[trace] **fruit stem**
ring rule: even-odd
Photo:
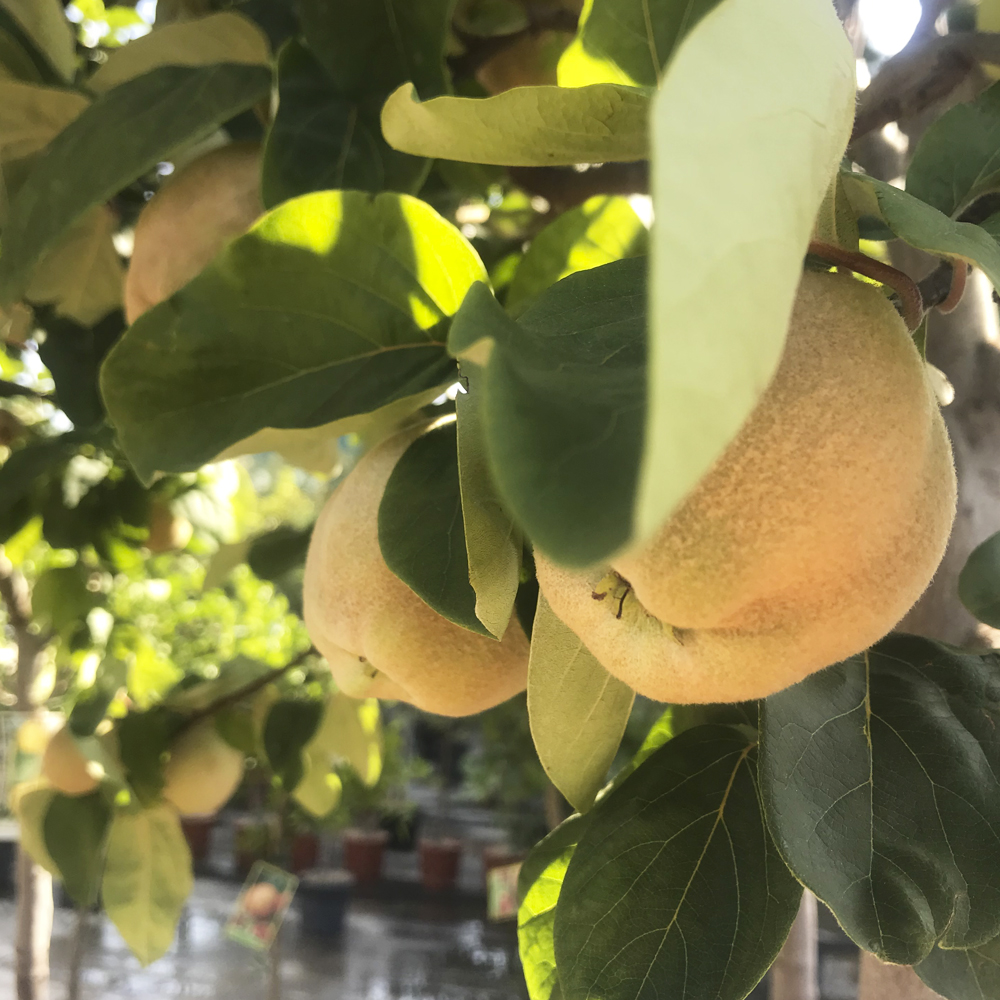
[[[811,241],[807,252],[838,266],[846,267],[858,273],[889,286],[899,294],[902,310],[902,316],[910,332],[916,330],[922,320],[924,309],[921,293],[916,283],[901,271],[859,252],[847,250],[832,244],[816,241]]]
[[[964,260],[956,259],[951,262],[952,266],[951,286],[947,298],[936,307],[942,313],[950,313],[957,307],[963,296],[967,282],[968,266]]]

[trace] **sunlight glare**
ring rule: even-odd
[[[893,56],[906,45],[915,30],[921,14],[921,5],[919,0],[860,0],[859,13],[867,41],[871,47],[886,56]]]

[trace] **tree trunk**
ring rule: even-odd
[[[769,1000],[819,1000],[818,969],[818,908],[816,899],[810,891],[804,890],[798,914],[787,939],[771,970]]]
[[[15,975],[17,1000],[49,1000],[49,950],[53,920],[52,878],[48,872],[34,863],[28,854],[18,847],[16,877],[17,904],[15,938]],[[0,554],[0,595],[6,607],[8,624],[16,639],[18,651],[16,682],[17,709],[24,717],[34,709],[33,689],[40,662],[47,640],[32,631],[30,594],[24,578],[4,556]]]

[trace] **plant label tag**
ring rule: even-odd
[[[266,951],[273,944],[298,885],[298,880],[294,875],[265,862],[259,861],[254,864],[241,891],[225,929],[226,934],[231,940],[257,951]]]
[[[516,918],[518,909],[517,885],[521,862],[491,868],[487,875],[487,908],[488,916],[491,921],[502,921]]]

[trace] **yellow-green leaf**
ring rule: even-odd
[[[383,743],[380,712],[377,699],[357,700],[336,692],[328,699],[321,722],[313,738],[305,748],[306,755],[317,760],[323,759],[327,762],[341,760],[349,764],[366,785],[374,785],[381,776]]]
[[[479,381],[481,369],[469,361],[461,365],[467,391],[456,397],[458,468],[469,577],[475,596],[475,615],[496,638],[502,638],[509,624],[519,584],[523,539],[501,502],[489,469],[483,420],[482,389]]]
[[[65,16],[61,0],[2,0],[2,6],[12,15],[34,44],[64,80],[72,81],[76,68],[76,56],[74,31]]]
[[[105,205],[96,205],[69,229],[59,242],[35,267],[25,292],[25,299],[35,303],[53,303],[58,315],[66,316],[88,328],[121,304],[124,270],[112,240],[117,223],[113,212]]]
[[[853,53],[829,0],[726,0],[700,21],[678,48],[663,77],[653,112],[653,160],[651,180],[656,218],[652,238],[649,409],[635,520],[640,537],[652,534],[715,461],[743,424],[778,365],[814,219],[847,144],[853,119],[855,90]]]
[[[223,12],[196,19],[169,24],[133,41],[109,55],[108,59],[87,81],[88,88],[99,95],[124,82],[158,67],[168,65],[200,66],[213,63],[270,64],[271,52],[267,37],[251,20],[233,12]]]
[[[304,774],[293,793],[293,798],[305,809],[314,816],[321,818],[328,815],[338,804],[342,793],[342,783],[338,775],[331,770],[329,762],[323,753],[311,753],[307,751],[303,754],[304,762]]]
[[[648,118],[651,99],[642,91],[609,83],[572,89],[554,86],[518,87],[484,99],[443,96],[420,103],[412,84],[404,84],[391,95],[382,110],[382,128],[386,139],[393,148],[415,155],[470,162],[516,166],[558,165],[641,160],[648,156]]]
[[[516,271],[505,300],[505,307],[514,315],[520,314],[538,294],[567,275],[621,259],[645,253],[648,247],[647,231],[626,197],[598,195],[589,199],[581,205],[564,213],[535,237]]]
[[[59,872],[45,845],[44,830],[44,821],[55,792],[42,778],[15,785],[10,794],[10,806],[20,825],[20,843],[35,862],[52,874],[58,876]]]
[[[57,134],[80,114],[90,103],[86,97],[74,91],[21,82],[11,79],[0,80],[0,162],[19,159],[39,152]]]
[[[113,820],[109,835],[102,891],[104,909],[137,959],[145,966],[162,956],[170,947],[183,906],[192,889],[191,856],[181,828],[178,815],[171,805],[164,804],[135,813],[118,813]]]
[[[528,677],[528,708],[532,736],[541,762],[550,779],[576,809],[582,812],[589,808],[602,785],[619,746],[634,700],[633,690],[612,676],[592,655],[581,640],[552,611],[544,596],[540,595],[533,625]]]

